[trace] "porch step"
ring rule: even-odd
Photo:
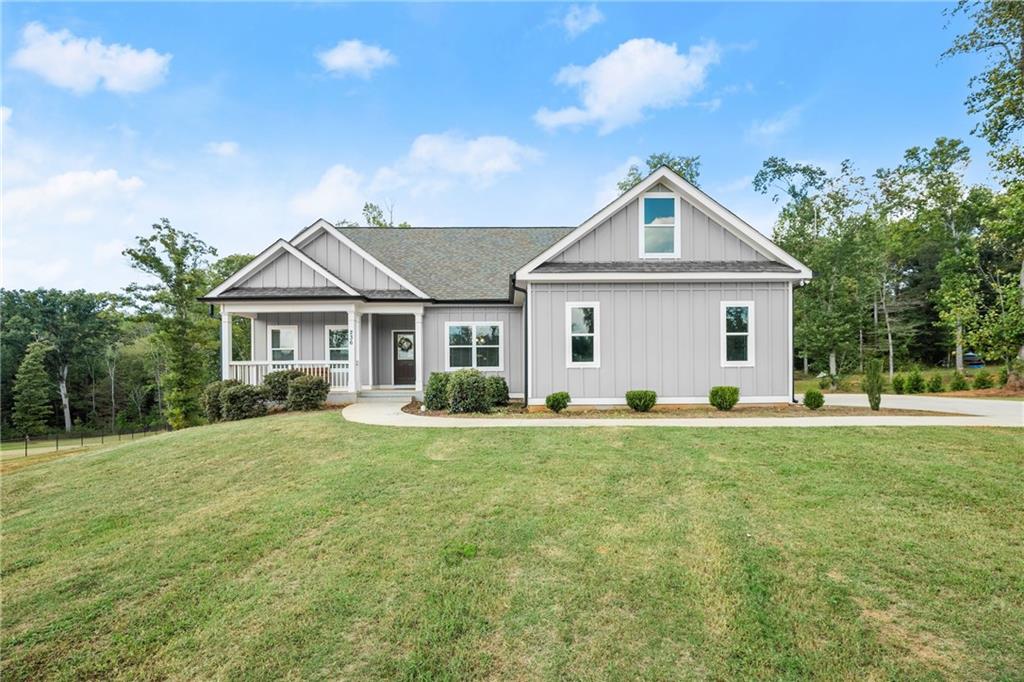
[[[357,391],[357,401],[388,401],[392,402],[397,401],[407,402],[418,395],[414,389],[370,389]]]

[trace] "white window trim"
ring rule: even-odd
[[[325,325],[324,329],[325,339],[324,351],[325,355],[324,359],[328,362],[347,362],[351,363],[353,352],[353,335],[347,324],[335,324],[333,325]],[[330,332],[337,330],[344,330],[348,331],[348,347],[349,361],[332,361],[330,358],[331,345],[330,344]]]
[[[583,301],[581,302],[567,302],[565,310],[565,330],[566,368],[600,368],[600,303],[596,301]],[[594,309],[594,330],[593,334],[594,344],[594,357],[592,362],[573,362],[572,357],[572,346],[571,342],[574,335],[572,331],[572,309],[577,308],[583,308],[590,307]]]
[[[299,353],[300,342],[299,341],[299,329],[298,325],[267,325],[267,361],[272,363],[275,362],[283,363],[290,362],[296,362],[300,360]],[[294,358],[290,361],[276,361],[273,359],[272,332],[275,330],[288,330],[286,329],[294,330],[295,338]]]
[[[752,367],[756,365],[754,361],[755,355],[755,310],[754,301],[750,300],[740,301],[721,301],[720,308],[720,343],[721,367]],[[748,341],[747,348],[747,361],[727,361],[726,339],[727,335],[726,328],[726,308],[731,307],[744,307],[748,307],[748,329],[746,333]],[[732,333],[733,336],[740,333]]]
[[[504,359],[505,339],[503,322],[499,321],[450,321],[445,323],[444,337],[445,371],[451,371],[468,368],[474,368],[484,372],[504,372]],[[498,326],[499,340],[498,346],[499,358],[499,364],[495,367],[477,367],[475,332],[473,336],[472,351],[472,365],[468,367],[452,367],[450,363],[450,327],[465,326],[487,326]],[[485,348],[494,346],[481,346]]]
[[[663,259],[680,258],[681,250],[681,229],[680,200],[676,194],[669,192],[645,192],[639,196],[638,220],[638,252],[641,259]],[[646,253],[645,248],[645,208],[644,203],[647,198],[670,198],[674,200],[673,250],[672,254],[664,253]]]

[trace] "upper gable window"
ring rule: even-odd
[[[678,200],[674,194],[663,192],[651,192],[641,196],[639,253],[644,258],[678,258],[680,254],[680,225]]]

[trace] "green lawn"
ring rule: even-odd
[[[389,429],[346,424],[336,411],[202,427],[29,466],[3,476],[2,679],[80,678],[615,679],[933,679],[1024,678],[1024,512],[1022,431],[1007,429],[693,429],[640,428],[483,430]]]

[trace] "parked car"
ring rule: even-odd
[[[979,369],[985,367],[985,363],[980,356],[973,352],[968,352],[964,354],[964,365],[969,368],[974,369]]]

